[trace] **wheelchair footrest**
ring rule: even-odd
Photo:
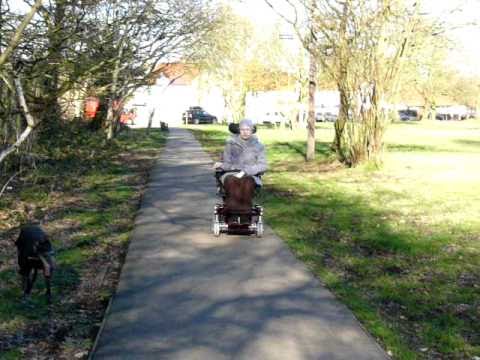
[[[250,209],[236,211],[233,209],[229,209],[224,206],[224,204],[216,204],[214,208],[214,216],[212,226],[213,233],[219,237],[220,233],[243,234],[255,234],[259,237],[263,235],[263,208],[257,204]]]

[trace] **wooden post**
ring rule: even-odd
[[[147,130],[147,134],[149,134],[151,128],[154,115],[155,111],[155,109],[152,109],[150,112],[148,120]]]

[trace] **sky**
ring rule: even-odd
[[[463,26],[459,28],[450,31],[449,35],[457,45],[457,50],[452,53],[451,62],[454,62],[459,70],[467,74],[470,73],[480,75],[480,66],[477,65],[480,58],[480,0],[445,0],[441,1],[429,1],[429,10],[433,14],[450,23],[454,26],[469,23],[476,23],[476,25]],[[449,11],[454,6],[459,10],[452,12]]]
[[[439,18],[447,24],[450,29],[447,34],[455,45],[455,50],[451,52],[448,62],[464,74],[469,75],[469,74],[480,75],[480,0],[423,0],[425,12]],[[255,23],[264,26],[272,25],[280,20],[279,16],[270,8],[266,4],[264,0],[225,0],[230,3],[238,13],[249,18]],[[459,27],[461,24],[477,23],[476,25],[464,26]],[[271,0],[274,4],[283,0]],[[288,32],[288,26],[285,26],[283,31]]]

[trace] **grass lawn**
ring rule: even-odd
[[[317,156],[314,162],[306,164],[304,160],[306,131],[260,129],[258,135],[267,148],[270,170],[264,177],[265,188],[261,200],[265,206],[267,223],[283,238],[298,257],[345,303],[351,308],[362,323],[395,359],[473,359],[480,354],[480,120],[391,124],[385,137],[388,150],[384,156],[384,165],[380,170],[365,166],[349,169],[338,164],[329,149],[333,134],[332,124],[320,124],[317,129]],[[190,126],[207,150],[217,158],[228,135],[225,126]]]
[[[60,130],[33,150],[42,156],[35,170],[23,173],[10,184],[12,188],[0,198],[0,359],[79,359],[86,358],[95,338],[109,300],[115,289],[141,195],[148,178],[148,171],[157,157],[166,137],[160,130],[153,130],[148,134],[142,130],[123,131],[116,140],[106,144],[102,134],[96,134],[81,128],[68,127]],[[16,271],[16,250],[13,243],[18,235],[19,225],[29,219],[41,220],[55,247],[57,264],[52,283],[53,305],[48,307],[44,298],[43,276],[39,276],[29,302],[21,303],[20,279]]]

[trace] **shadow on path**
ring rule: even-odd
[[[386,355],[364,331],[348,309],[337,301],[293,256],[280,239],[268,227],[263,238],[224,235],[216,239],[211,233],[210,227],[215,191],[210,159],[187,130],[172,129],[166,148],[153,172],[149,188],[144,197],[119,285],[94,355],[95,359],[363,359],[387,359]]]

